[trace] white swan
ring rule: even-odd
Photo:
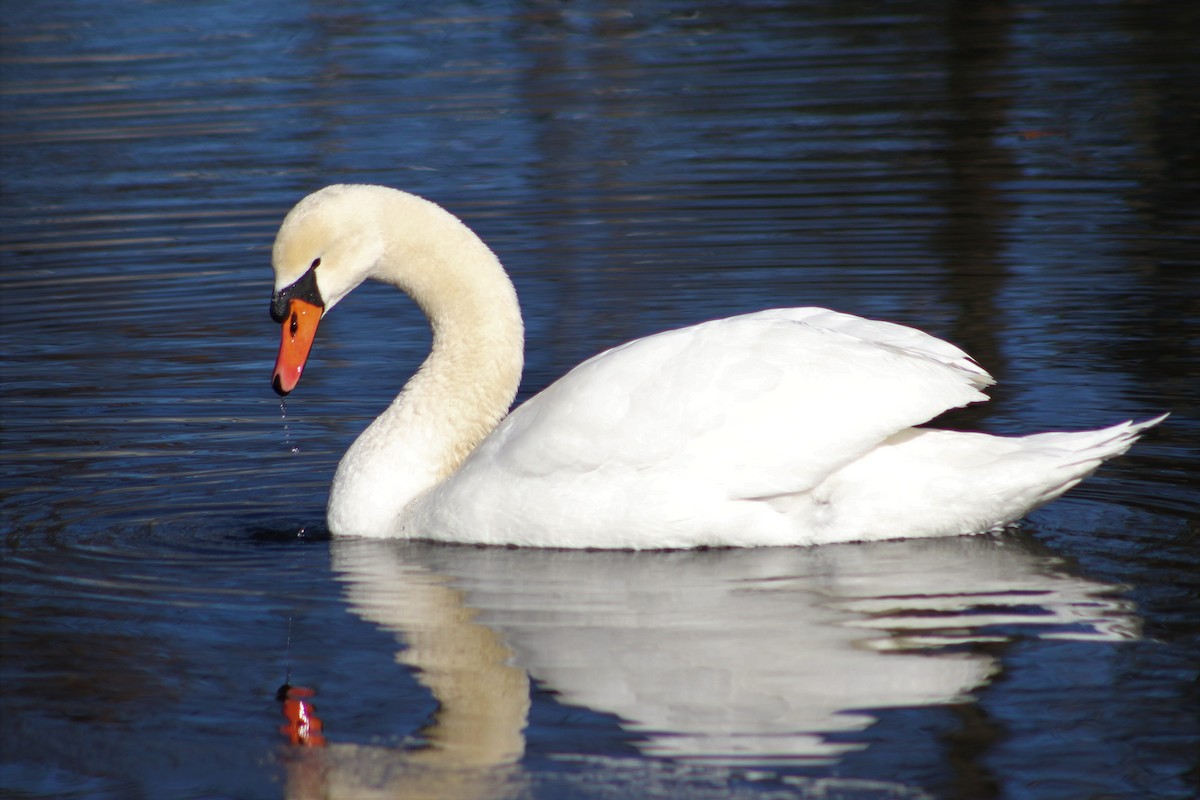
[[[494,253],[456,217],[421,197],[378,186],[334,185],[307,196],[286,215],[274,244],[272,317],[282,324],[282,341],[272,385],[283,396],[296,387],[320,318],[369,277],[402,288],[427,315],[434,333],[430,355],[388,408],[357,439],[339,464],[328,501],[327,522],[335,534],[549,547],[640,548],[788,545],[977,533],[998,528],[1062,494],[1164,417],[1087,432],[1045,433],[1018,438],[914,428],[949,409],[988,399],[981,391],[994,380],[959,348],[914,329],[816,308],[777,309],[722,319],[639,339],[591,358],[509,414],[523,367],[523,326],[515,290]]]

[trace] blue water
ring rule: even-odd
[[[890,4],[460,2],[409,8],[363,3],[6,3],[0,33],[0,474],[2,481],[0,794],[25,798],[515,797],[552,798],[1186,798],[1199,793],[1200,535],[1200,165],[1195,156],[1197,10],[1190,3]],[[955,414],[948,424],[1005,434],[1090,427],[1171,411],[1173,417],[1071,494],[996,537],[784,550],[630,554],[522,551],[330,540],[323,528],[324,496],[339,456],[423,358],[429,335],[417,310],[386,287],[364,287],[326,320],[301,388],[282,405],[269,386],[279,330],[268,318],[270,242],[285,211],[309,190],[345,180],[390,184],[440,201],[482,234],[512,273],[529,326],[525,397],[598,350],[667,327],[775,305],[819,305],[919,326],[963,346],[999,379],[991,403]],[[286,745],[274,693],[287,675],[314,690],[330,746],[308,751]]]

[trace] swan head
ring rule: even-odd
[[[282,325],[280,350],[272,380],[276,393],[286,395],[298,384],[320,320],[345,296],[368,278],[389,284],[406,293],[428,317],[433,333],[434,348],[446,361],[476,364],[485,373],[500,372],[498,383],[515,393],[523,358],[523,326],[514,287],[496,256],[462,221],[436,204],[411,194],[379,185],[331,185],[304,197],[284,218],[274,244],[272,258],[275,277],[271,308],[272,318]]]
[[[305,197],[286,215],[274,243],[272,261],[275,277],[271,308],[271,317],[282,326],[281,344],[272,381],[275,391],[282,396],[293,390],[299,381],[321,318],[343,298],[372,274],[384,251],[384,242],[376,212],[375,194],[383,187],[335,185],[326,187]]]

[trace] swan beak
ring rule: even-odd
[[[272,386],[278,395],[285,396],[295,388],[299,381],[313,342],[318,325],[323,311],[323,307],[297,298],[291,298],[288,303],[287,312],[282,321],[280,347],[274,370]]]

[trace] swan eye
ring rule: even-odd
[[[321,258],[317,257],[311,264],[310,269],[315,269],[320,266],[321,262]]]

